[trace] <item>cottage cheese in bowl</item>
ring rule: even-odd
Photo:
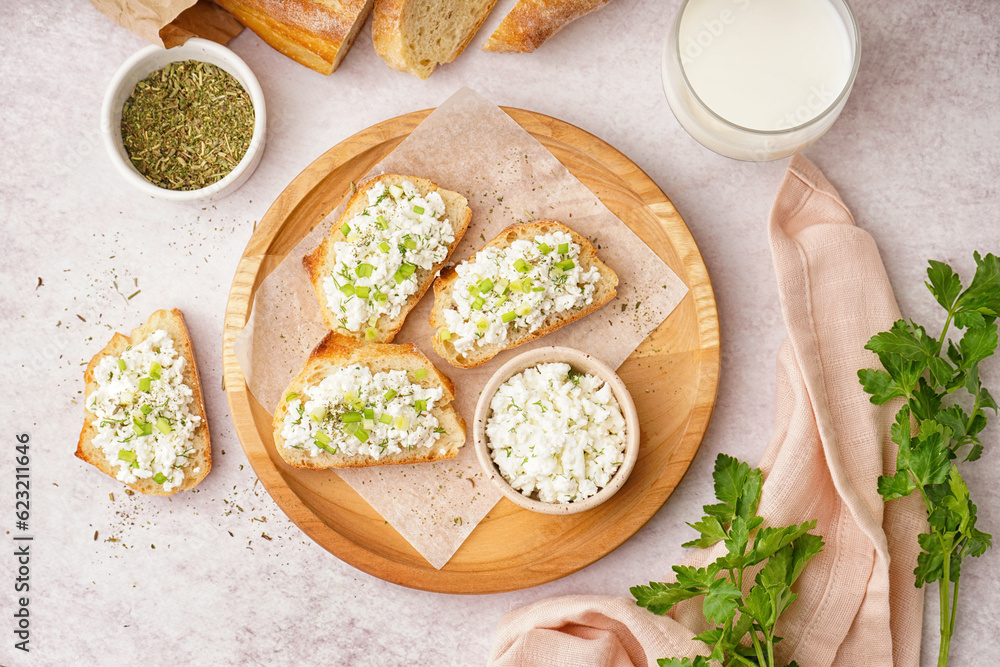
[[[570,513],[587,509],[607,499],[624,483],[637,457],[638,430],[634,407],[624,385],[611,369],[589,356],[568,348],[541,348],[519,355],[499,370],[484,391],[478,407],[474,433],[480,461],[507,497],[522,507],[545,513]]]

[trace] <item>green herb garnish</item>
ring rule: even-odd
[[[891,429],[891,438],[898,446],[896,474],[878,479],[878,492],[887,501],[919,492],[926,507],[931,531],[917,536],[922,549],[914,575],[917,588],[938,580],[940,601],[940,640],[938,666],[947,665],[951,639],[955,626],[962,561],[968,556],[979,557],[992,546],[992,536],[976,528],[977,508],[955,462],[962,455],[965,461],[976,461],[984,451],[979,436],[987,421],[985,410],[997,411],[997,404],[980,380],[979,365],[996,351],[998,340],[997,317],[1000,312],[1000,258],[992,254],[982,257],[975,252],[976,272],[970,285],[964,290],[959,276],[946,263],[929,261],[927,288],[947,313],[940,337],[929,336],[923,327],[899,319],[890,330],[873,336],[864,347],[878,355],[884,370],[862,369],[857,374],[872,403],[879,405],[896,398],[906,399]],[[972,397],[972,408],[969,413],[950,396],[962,389]],[[957,343],[946,338],[951,325],[965,330]]]
[[[759,667],[778,667],[774,659],[775,627],[778,618],[797,597],[790,588],[813,556],[821,552],[824,543],[820,536],[808,533],[815,525],[815,521],[784,527],[761,527],[763,519],[756,514],[763,482],[761,471],[724,454],[718,454],[713,475],[717,504],[703,506],[705,515],[699,522],[689,525],[701,534],[701,538],[682,544],[686,547],[707,548],[723,540],[728,551],[706,567],[673,566],[678,581],[671,583],[652,582],[647,586],[636,586],[629,589],[639,605],[661,616],[682,600],[703,596],[702,612],[712,627],[694,638],[713,647],[710,656],[691,659],[663,658],[656,662],[662,667],[708,667],[714,661],[727,665],[755,665]],[[743,595],[744,576],[762,564],[748,593]],[[745,647],[743,641],[748,634],[751,644]]]

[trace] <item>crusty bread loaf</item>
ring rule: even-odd
[[[108,356],[118,357],[124,352],[127,346],[137,344],[157,330],[165,330],[172,338],[175,348],[186,360],[183,376],[184,383],[192,389],[193,397],[189,407],[191,413],[200,417],[201,422],[195,431],[193,446],[195,454],[185,471],[185,477],[182,485],[165,492],[162,486],[151,479],[141,479],[126,485],[146,495],[172,495],[176,492],[193,488],[210,472],[212,460],[209,430],[193,347],[181,310],[161,310],[154,312],[143,325],[133,330],[129,337],[117,332],[109,343],[91,360],[85,372],[85,397],[89,397],[97,387],[94,377],[94,371],[101,359]],[[112,477],[116,477],[116,470],[108,463],[104,452],[92,442],[98,433],[95,414],[85,407],[85,420],[76,452],[77,457],[91,464]],[[196,469],[200,469],[198,473],[192,473]]]
[[[285,417],[288,412],[287,401],[282,401],[276,410],[273,421],[275,446],[278,453],[289,465],[299,468],[316,469],[365,467],[380,465],[396,465],[435,461],[454,458],[465,441],[465,422],[451,404],[455,397],[454,383],[433,365],[422,352],[413,345],[378,344],[362,346],[352,338],[330,331],[311,353],[304,367],[284,392],[283,397],[293,393],[303,396],[307,387],[315,385],[337,369],[356,364],[366,367],[374,373],[396,369],[412,371],[423,369],[427,372],[425,377],[416,380],[410,372],[411,381],[425,387],[442,387],[443,398],[431,411],[445,431],[431,446],[417,447],[377,458],[367,455],[332,454],[321,449],[316,456],[311,456],[308,451],[288,448],[281,434]]]
[[[329,74],[336,70],[371,11],[373,0],[214,0],[268,44],[290,58],[320,73]]]
[[[471,210],[465,197],[458,193],[440,188],[437,184],[420,177],[385,174],[371,180],[360,187],[350,200],[342,215],[331,227],[330,232],[317,248],[303,258],[303,264],[309,275],[319,302],[323,317],[328,327],[363,343],[368,342],[384,343],[391,342],[402,326],[406,316],[429,288],[437,273],[448,259],[467,229],[471,218]],[[341,225],[349,221],[364,210],[368,204],[368,191],[378,183],[383,182],[387,185],[399,185],[405,181],[411,182],[423,196],[437,190],[445,204],[445,216],[451,223],[454,233],[454,239],[445,258],[429,270],[418,269],[415,275],[418,287],[396,317],[382,316],[375,325],[378,333],[374,341],[367,341],[364,332],[351,332],[341,328],[336,316],[329,308],[323,286],[324,277],[331,274],[336,262],[333,243],[346,240],[341,230]]]
[[[581,248],[579,262],[582,269],[587,270],[596,266],[600,274],[591,303],[579,310],[550,313],[540,328],[533,332],[526,331],[512,334],[504,346],[497,344],[477,345],[467,353],[461,354],[454,347],[451,341],[442,340],[438,332],[446,326],[444,311],[455,306],[452,290],[459,276],[454,268],[445,269],[434,283],[434,303],[430,317],[430,324],[437,330],[432,342],[436,353],[454,366],[468,368],[480,366],[505,349],[510,349],[536,339],[558,329],[599,309],[616,297],[617,275],[597,257],[596,249],[587,239],[561,223],[549,220],[510,226],[488,243],[482,249],[493,246],[503,248],[520,239],[530,240],[540,235],[553,233],[558,231],[568,233]]]
[[[494,6],[496,0],[375,0],[372,34],[376,51],[391,68],[425,79],[431,75],[438,64],[451,62],[464,50]]]
[[[554,35],[567,24],[605,5],[610,0],[519,0],[482,47],[486,51],[510,53],[523,53],[532,52]]]

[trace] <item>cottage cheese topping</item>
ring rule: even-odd
[[[363,212],[340,227],[347,240],[335,242],[333,246],[336,262],[330,275],[324,278],[323,287],[330,310],[337,316],[342,327],[352,332],[371,331],[380,316],[396,317],[403,306],[418,288],[416,274],[418,270],[429,270],[446,258],[450,246],[454,241],[454,232],[451,222],[445,216],[445,202],[436,190],[423,198],[411,182],[405,180],[401,186],[378,183],[368,193],[369,204]]]
[[[286,448],[304,450],[314,457],[322,451],[350,456],[367,455],[376,459],[417,447],[429,447],[439,439],[444,430],[431,411],[443,398],[443,388],[427,388],[411,381],[408,372],[403,370],[380,371],[373,374],[366,366],[354,365],[341,368],[325,378],[318,384],[286,396],[287,409],[281,433]],[[414,378],[427,371],[413,371]]]
[[[157,330],[139,344],[127,347],[120,357],[107,356],[99,361],[94,371],[94,380],[97,387],[87,398],[87,408],[96,415],[97,434],[93,444],[102,450],[120,481],[128,483],[151,478],[169,491],[181,485],[185,477],[185,470],[192,460],[194,433],[202,418],[189,410],[194,391],[183,381],[186,359],[175,349],[173,340],[165,330]]]
[[[600,272],[595,266],[585,271],[580,265],[579,257],[581,249],[568,233],[558,231],[548,234],[540,235],[531,240],[519,239],[506,248],[488,247],[456,267],[457,278],[452,291],[454,306],[443,311],[446,327],[438,335],[451,342],[458,353],[465,353],[478,346],[506,343],[512,332],[537,331],[551,314],[580,309],[592,302],[596,284],[600,281]]]
[[[564,363],[546,363],[530,368],[512,377],[501,385],[491,401],[491,413],[486,425],[486,433],[492,458],[505,480],[524,495],[553,503],[566,503],[586,499],[608,484],[623,461],[625,445],[625,420],[609,385],[597,377],[576,371]]]

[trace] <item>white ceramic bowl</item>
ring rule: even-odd
[[[482,391],[476,408],[473,429],[474,444],[481,467],[507,498],[522,508],[541,513],[562,515],[576,513],[591,509],[611,498],[626,482],[637,460],[640,440],[638,418],[633,401],[624,383],[610,367],[593,357],[572,348],[551,346],[532,349],[513,358],[501,367],[492,377]],[[582,371],[600,378],[610,385],[626,422],[626,440],[624,460],[607,486],[602,488],[594,495],[584,500],[570,503],[551,503],[527,497],[510,486],[491,459],[486,434],[486,424],[491,412],[490,403],[498,388],[511,377],[530,367],[549,362],[562,362],[570,364],[575,370]]]
[[[191,38],[183,45],[166,50],[154,45],[142,49],[127,60],[115,74],[108,88],[103,101],[101,125],[103,141],[113,164],[125,180],[140,191],[155,197],[176,201],[219,199],[237,190],[250,176],[258,164],[263,153],[266,130],[266,113],[263,93],[256,78],[245,62],[229,49],[214,42],[198,38]],[[215,65],[231,74],[249,94],[255,112],[255,125],[250,144],[244,157],[228,175],[215,183],[201,189],[182,191],[158,187],[146,179],[131,163],[121,138],[121,120],[122,108],[138,82],[174,61],[195,60]]]

